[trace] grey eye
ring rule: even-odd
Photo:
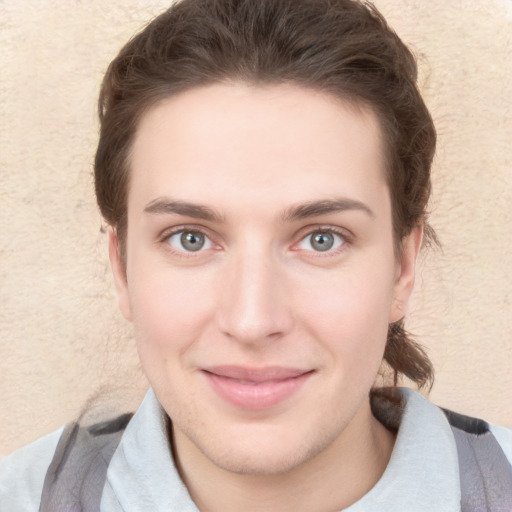
[[[199,233],[189,232],[182,233],[180,238],[181,244],[186,250],[191,251],[198,251],[203,247],[205,243],[205,236]]]
[[[168,240],[169,244],[174,248],[180,251],[189,252],[197,252],[211,247],[211,240],[202,233],[195,231],[180,231],[170,236]]]
[[[316,233],[311,235],[311,245],[315,250],[320,251],[326,251],[332,248],[334,244],[334,238],[332,234],[328,233]]]
[[[301,249],[310,250],[317,252],[325,252],[339,247],[345,243],[343,237],[336,233],[325,231],[317,231],[312,233],[311,233],[302,239],[299,245]]]

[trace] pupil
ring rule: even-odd
[[[334,242],[334,238],[331,234],[327,233],[316,233],[312,238],[312,245],[315,250],[320,251],[326,251],[332,248]]]
[[[189,251],[196,251],[200,250],[203,246],[205,241],[203,235],[199,233],[188,232],[181,235],[181,243],[184,248]]]

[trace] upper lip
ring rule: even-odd
[[[297,377],[312,371],[298,368],[275,366],[269,366],[258,368],[233,365],[222,365],[203,368],[203,371],[222,377],[237,380],[252,382],[263,382],[284,380]]]

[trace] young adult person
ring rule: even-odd
[[[477,420],[442,411],[415,392],[393,386],[402,374],[422,388],[433,380],[432,366],[423,351],[407,334],[402,323],[414,282],[415,262],[422,245],[436,238],[427,221],[431,163],[435,147],[435,128],[416,86],[416,65],[412,55],[371,4],[341,0],[182,0],[157,18],[123,48],[107,71],[100,97],[101,132],[95,163],[96,194],[101,211],[109,226],[110,259],[123,315],[133,324],[141,362],[152,388],[136,413],[91,426],[71,424],[5,459],[0,478],[0,510],[214,511],[510,510],[512,491],[512,432]],[[390,387],[380,385],[390,372]]]

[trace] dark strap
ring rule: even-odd
[[[512,512],[512,468],[501,447],[489,428],[488,424],[482,420],[461,415],[451,411],[443,410],[451,425],[457,448],[458,453],[461,488],[461,512]]]
[[[132,414],[126,414],[117,418],[88,427],[81,426],[77,423],[71,423],[65,429],[58,443],[54,457],[47,472],[44,483],[39,511],[44,512],[64,511],[69,512],[98,512],[109,463]]]

